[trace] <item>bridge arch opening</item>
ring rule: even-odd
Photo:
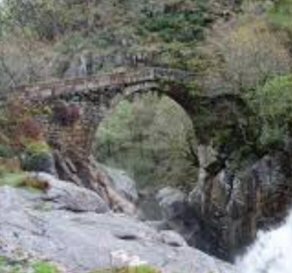
[[[197,178],[197,171],[195,159],[196,140],[191,119],[183,108],[170,97],[154,91],[155,92],[139,92],[120,100],[110,112],[103,120],[98,127],[93,145],[93,152],[97,161],[111,167],[125,170],[136,182],[139,190],[147,195],[145,201],[145,205],[153,202],[154,194],[157,190],[166,186],[172,186],[180,188],[185,191],[189,191],[193,188]],[[156,215],[147,215],[151,218],[155,218]],[[155,211],[152,207],[148,211]]]

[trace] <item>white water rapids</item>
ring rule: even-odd
[[[292,273],[292,212],[287,219],[282,225],[275,229],[270,231],[262,231],[258,233],[257,239],[253,245],[249,248],[246,255],[242,258],[237,261],[237,266],[239,273]]]

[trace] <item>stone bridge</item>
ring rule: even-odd
[[[72,152],[86,159],[90,154],[96,131],[100,123],[120,101],[142,92],[157,92],[168,96],[179,104],[193,120],[199,139],[204,142],[208,141],[206,131],[211,132],[221,126],[222,121],[228,121],[228,125],[237,115],[237,107],[230,107],[230,102],[238,104],[236,97],[226,95],[207,96],[197,95],[188,87],[190,83],[196,80],[196,75],[187,71],[154,67],[142,67],[122,72],[112,73],[80,78],[66,79],[50,82],[44,82],[16,87],[0,97],[0,102],[18,99],[36,113],[35,117],[42,124],[49,143],[52,147],[57,148],[63,155]],[[213,114],[209,115],[210,109]]]
[[[0,98],[0,100],[13,99],[17,99],[27,105],[37,113],[36,118],[43,126],[50,145],[59,149],[62,153],[66,154],[72,152],[83,157],[90,155],[91,150],[96,130],[102,120],[119,101],[132,96],[137,93],[148,91],[153,91],[166,94],[180,104],[187,112],[189,111],[190,97],[187,91],[186,84],[194,79],[194,75],[186,71],[172,69],[143,67],[127,71],[81,78],[67,79],[45,83],[38,83],[31,85],[26,85],[17,87],[5,93],[6,97]]]
[[[240,241],[235,234],[244,234],[245,230],[254,230],[255,221],[245,213],[235,213],[239,211],[247,211],[257,212],[256,203],[252,202],[252,208],[241,208],[242,204],[250,204],[251,202],[244,200],[253,197],[255,191],[248,188],[248,183],[237,185],[237,180],[232,178],[217,182],[225,172],[227,158],[236,150],[239,150],[248,140],[251,144],[248,133],[248,110],[245,104],[237,94],[207,94],[190,88],[190,83],[196,80],[196,76],[186,71],[158,68],[149,68],[145,67],[124,72],[100,75],[84,78],[66,79],[48,83],[42,83],[17,87],[6,94],[0,101],[13,100],[19,100],[33,112],[36,119],[42,124],[49,143],[54,149],[55,159],[57,154],[62,160],[56,160],[63,170],[59,174],[61,178],[95,189],[95,185],[88,181],[101,180],[99,175],[94,175],[92,180],[89,158],[95,138],[96,131],[100,123],[120,101],[141,92],[157,92],[168,96],[180,105],[190,117],[193,123],[199,146],[197,155],[200,168],[197,185],[193,193],[190,197],[196,208],[196,214],[206,232],[208,241],[212,242],[209,252],[213,249],[216,255],[220,249],[222,257],[249,240],[250,233]],[[242,187],[247,194],[241,199],[236,191]]]

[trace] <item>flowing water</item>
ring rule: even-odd
[[[262,231],[258,233],[257,239],[253,245],[249,248],[246,255],[242,258],[237,261],[237,265],[239,273],[292,273],[292,212],[287,219],[282,225],[275,229],[270,231]]]

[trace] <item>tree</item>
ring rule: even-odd
[[[207,89],[221,89],[225,91],[241,92],[245,92],[249,90],[254,90],[260,86],[264,85],[266,81],[276,76],[289,73],[291,66],[291,60],[289,52],[285,45],[285,36],[279,32],[274,32],[264,20],[251,17],[240,19],[226,23],[222,23],[217,25],[210,35],[207,44],[207,55],[211,64],[213,64],[211,69],[207,70],[206,76],[210,81],[205,80]]]
[[[102,162],[113,166],[127,170],[136,180],[140,186],[156,186],[161,187],[164,185],[178,186],[185,190],[191,189],[196,180],[196,160],[194,151],[195,147],[195,138],[192,123],[183,110],[174,102],[166,97],[160,97],[148,94],[138,97],[131,102],[125,101],[120,104],[112,116],[101,125],[97,133],[97,142],[95,151],[97,159]]]
[[[290,137],[292,132],[292,76],[290,73],[289,75],[277,77],[269,81],[262,87],[258,88],[252,98],[252,103],[254,108],[258,110],[259,119],[260,137],[260,143],[263,145],[281,145],[285,140],[285,138]]]

